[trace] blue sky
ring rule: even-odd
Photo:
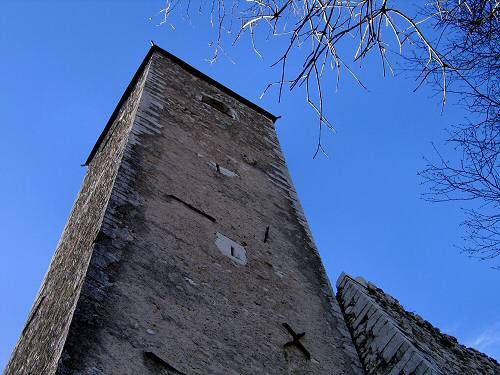
[[[332,283],[342,271],[365,277],[396,297],[408,310],[415,311],[447,333],[499,359],[500,355],[500,304],[497,287],[500,274],[485,263],[469,259],[452,246],[459,242],[461,213],[457,205],[428,203],[419,198],[423,190],[416,172],[424,167],[423,156],[433,156],[431,142],[441,145],[445,136],[444,127],[462,119],[465,114],[451,101],[441,115],[439,99],[427,88],[414,93],[415,81],[410,78],[383,78],[375,61],[369,60],[360,73],[370,91],[362,90],[345,76],[338,92],[330,89],[328,110],[336,125],[337,133],[325,133],[324,141],[329,157],[313,158],[317,138],[317,120],[300,90],[289,94],[278,104],[275,90],[258,99],[265,86],[278,77],[279,71],[270,68],[276,50],[270,42],[263,42],[264,61],[256,57],[245,38],[237,49],[226,49],[231,59],[223,57],[215,64],[207,63],[213,51],[208,44],[211,32],[208,18],[194,19],[192,23],[173,18],[174,28],[148,20],[162,7],[163,1],[3,2],[0,14],[0,92],[1,132],[0,143],[2,208],[0,214],[0,369],[4,367],[20,333],[51,258],[85,173],[85,168],[81,167],[122,93],[147,51],[151,40],[251,100],[282,117],[277,123],[277,130],[295,184]]]

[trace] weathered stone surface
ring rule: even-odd
[[[450,336],[443,334],[429,323],[418,316],[405,310],[394,298],[388,295],[374,285],[358,278],[354,279],[343,273],[337,281],[337,297],[344,313],[346,322],[350,330],[360,357],[367,374],[424,374],[487,375],[500,374],[500,365],[493,359],[473,349],[467,348],[459,344],[456,339]]]
[[[4,373],[6,375],[17,375],[54,374],[56,370],[76,306],[79,302],[82,285],[87,282],[90,274],[96,274],[96,270],[92,269],[88,270],[88,265],[91,260],[100,267],[115,261],[111,253],[94,251],[95,243],[103,225],[103,220],[120,164],[124,148],[134,119],[144,80],[138,82],[133,93],[124,104],[113,126],[113,135],[93,161],[92,165],[89,169],[80,192],[76,200],[50,266],[23,331]],[[101,279],[101,287],[92,291],[95,298],[104,298],[103,293],[107,283],[105,275],[97,274]]]
[[[144,74],[90,164],[87,178],[41,293],[45,298],[14,353],[6,374],[78,374],[82,375],[173,374],[272,374],[302,375],[362,374],[361,366],[337,302],[333,294],[290,179],[271,120],[206,81],[192,74],[159,52],[154,52]],[[245,252],[245,262],[238,263],[220,251],[216,244],[217,232],[241,245]],[[292,339],[282,323],[288,323],[297,333],[306,332],[300,341],[311,355],[310,361],[296,345],[283,346]]]

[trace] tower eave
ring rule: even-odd
[[[133,90],[143,71],[154,53],[156,52],[167,58],[181,67],[193,75],[209,83],[226,94],[234,98],[251,109],[275,122],[281,116],[276,116],[230,89],[187,63],[169,52],[154,44],[150,49],[143,60],[123,94],[98,139],[91,151],[85,162],[82,166],[88,166],[99,149],[101,144],[106,137],[108,132],[119,113],[120,109]]]

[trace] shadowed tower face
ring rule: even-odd
[[[274,117],[157,47],[153,46],[120,102],[88,160],[88,172],[42,287],[5,373],[9,375],[36,374],[124,375],[129,374],[298,374],[362,374],[355,350],[317,252],[290,179],[274,129]]]

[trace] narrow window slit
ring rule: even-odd
[[[263,242],[266,243],[269,237],[269,232],[270,228],[268,225],[266,228]]]
[[[169,194],[165,196],[168,198],[166,199],[171,199],[176,201],[182,204],[186,207],[204,217],[213,222],[216,222],[216,219],[212,216],[186,202],[174,195],[170,194]]]

